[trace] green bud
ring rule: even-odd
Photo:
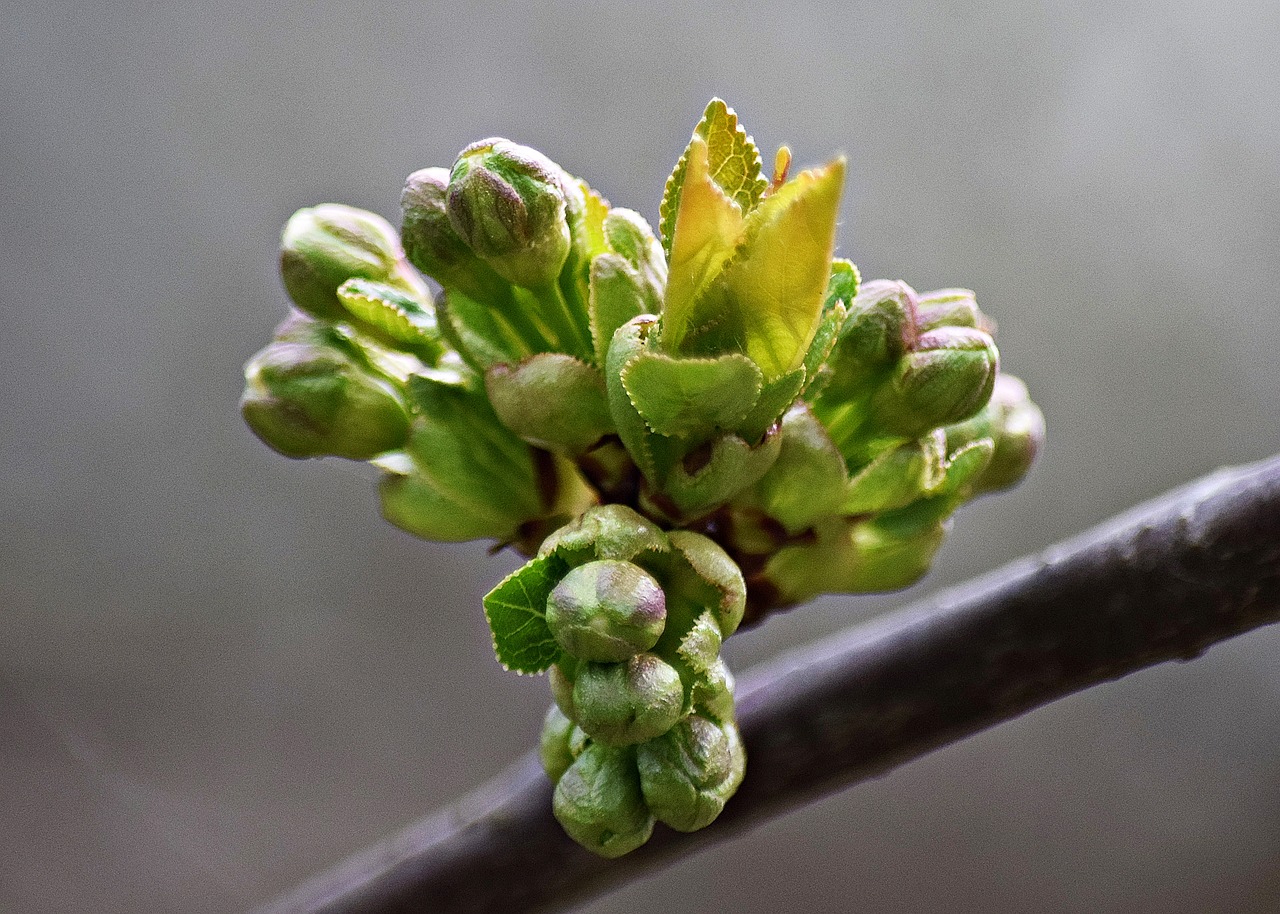
[[[830,379],[823,398],[847,401],[859,397],[902,357],[914,341],[916,316],[915,307],[916,296],[911,287],[900,281],[875,280],[862,284],[852,303],[828,362],[831,370]]]
[[[408,260],[421,271],[436,280],[448,290],[455,290],[476,301],[510,309],[511,291],[507,282],[482,261],[455,230],[447,214],[449,169],[437,167],[422,169],[409,176],[401,196],[403,218],[401,237]]]
[[[632,751],[594,744],[587,747],[557,782],[553,798],[553,813],[568,835],[588,850],[607,858],[619,857],[644,844],[652,833],[654,819],[644,801]]]
[[[503,364],[493,365],[485,374],[486,391],[494,410],[504,424],[523,439],[537,446],[573,457],[583,454],[614,429],[608,408],[604,378],[598,368],[563,353],[538,353],[515,365]]]
[[[376,214],[340,204],[324,204],[297,211],[289,220],[282,235],[280,259],[281,274],[288,294],[300,309],[321,320],[342,321],[348,316],[337,296],[337,289],[348,279],[357,278],[390,284],[405,291],[420,293],[425,291],[403,256],[397,234],[392,226]]]
[[[446,206],[448,217],[457,234],[501,276],[519,287],[536,288],[555,281],[568,256],[571,240],[566,214],[566,173],[538,151],[496,137],[475,143],[463,150],[450,173]]]
[[[690,832],[705,827],[715,820],[740,783],[745,759],[741,744],[729,731],[737,730],[732,723],[720,724],[695,714],[689,716],[666,733],[637,747],[636,755],[641,787],[645,801],[658,820],[679,831]]]
[[[918,328],[921,332],[944,326],[961,326],[988,330],[987,321],[978,308],[975,295],[970,289],[945,289],[922,294],[919,298],[917,306]]]
[[[869,410],[875,428],[896,436],[916,438],[935,428],[969,418],[979,411],[990,397],[998,368],[998,354],[994,341],[987,333],[973,328],[944,326],[920,335],[911,351],[899,360],[890,379],[873,396]]]
[[[330,455],[365,461],[402,445],[409,434],[409,416],[394,385],[364,367],[342,345],[332,329],[296,321],[287,325],[282,336],[250,359],[245,369],[246,386],[240,404],[244,420],[263,442],[288,458],[304,458]]]
[[[994,444],[994,453],[990,462],[974,484],[975,493],[1007,488],[1018,482],[1027,472],[1043,444],[1045,432],[1044,418],[1038,407],[1031,401],[1025,384],[1016,377],[1001,374],[996,379],[990,400],[985,408],[970,420],[948,427],[946,431],[948,449],[952,450],[983,437],[991,438]]]
[[[590,737],[608,745],[623,746],[650,739],[666,731],[679,719],[683,702],[683,687],[678,673],[673,667],[653,654],[643,652],[620,663],[585,663],[580,667],[574,688],[573,699],[579,725]]]
[[[576,718],[576,710],[573,704],[573,694],[575,674],[577,663],[573,658],[552,665],[548,671],[548,680],[551,693],[556,706],[568,717]]]
[[[557,642],[571,655],[580,659],[599,662],[622,661],[655,645],[662,633],[666,617],[665,595],[659,583],[639,566],[624,561],[600,560],[571,569],[551,593],[547,601],[546,620]]]
[[[572,764],[575,757],[570,748],[570,740],[575,724],[561,712],[559,708],[553,705],[548,711],[545,717],[539,745],[539,756],[544,770],[554,784]]]
[[[693,702],[695,707],[706,716],[722,722],[728,722],[734,720],[734,702],[735,682],[732,673],[722,658],[718,658],[704,674],[699,677],[693,688]]]

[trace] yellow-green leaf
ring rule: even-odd
[[[837,217],[844,176],[844,157],[822,168],[804,172],[764,200],[747,218],[743,241],[733,258],[715,280],[716,289],[707,306],[732,309],[734,322],[739,325],[744,352],[758,364],[768,381],[800,366],[822,316],[824,297],[831,269]]]
[[[735,251],[744,223],[742,207],[722,190],[709,176],[708,144],[696,135],[687,152],[688,165],[678,211],[674,225],[662,326],[662,345],[669,351],[676,351],[690,326],[697,301]]]
[[[703,140],[708,145],[709,159],[708,175],[726,196],[736,201],[744,213],[748,212],[758,204],[769,183],[761,174],[762,162],[760,152],[738,121],[736,113],[720,99],[714,97],[707,107],[701,120],[695,129],[694,138]],[[692,140],[667,181],[660,210],[660,230],[666,251],[670,254],[693,144]]]

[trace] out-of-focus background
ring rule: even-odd
[[[508,676],[494,663],[478,600],[515,562],[478,544],[443,546],[416,541],[379,520],[371,473],[338,461],[291,463],[258,444],[237,416],[241,366],[285,312],[274,261],[278,231],[294,208],[332,199],[397,217],[402,178],[417,167],[448,164],[466,142],[497,133],[538,147],[606,194],[655,220],[662,184],[710,95],[726,97],[767,152],[786,141],[804,166],[846,151],[851,162],[839,248],[870,276],[972,288],[999,325],[1005,368],[1025,379],[1049,418],[1049,446],[1023,487],[963,510],[931,576],[906,595],[825,599],[732,640],[727,652],[737,669],[1078,532],[1127,506],[1222,465],[1259,459],[1280,448],[1280,5],[1262,0],[1055,4],[985,3],[603,3],[113,2],[16,0],[0,26],[0,911],[242,912],[496,774],[534,742],[547,696],[544,682]],[[1194,663],[1156,669],[1060,702],[808,808],[586,906],[594,914],[643,911],[1258,912],[1280,911],[1280,632],[1263,631],[1218,647]]]

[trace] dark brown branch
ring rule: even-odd
[[[532,756],[448,810],[424,820],[315,880],[269,909],[272,914],[398,914],[402,912],[517,912],[563,908],[658,866],[675,855],[733,836],[753,824],[1070,693],[1166,660],[1194,658],[1215,642],[1280,619],[1280,457],[1263,463],[1217,473],[1121,516],[1082,536],[889,616],[838,634],[747,676],[739,698],[740,720],[749,757],[749,777],[716,824],[691,836],[659,828],[647,846],[617,861],[594,858],[565,837],[550,813],[550,787]]]

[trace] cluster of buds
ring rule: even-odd
[[[862,282],[854,264],[833,257],[844,159],[790,177],[790,151],[781,149],[768,179],[758,150],[725,103],[713,99],[665,187],[658,234],[634,211],[615,207],[541,153],[500,138],[464,148],[451,168],[423,168],[405,183],[400,233],[378,216],[332,203],[297,212],[284,231],[280,268],[295,309],[246,369],[245,420],[264,442],[289,457],[342,456],[380,469],[382,510],[386,519],[421,538],[448,541],[490,539],[523,552],[530,560],[484,598],[498,660],[517,673],[548,672],[555,702],[543,726],[542,763],[556,784],[555,813],[569,834],[594,852],[615,857],[646,841],[656,820],[685,831],[709,825],[742,780],[746,760],[734,720],[732,681],[718,651],[738,625],[820,594],[904,587],[926,572],[954,510],[973,496],[1012,485],[1026,473],[1043,439],[1043,420],[1020,381],[1000,373],[992,325],[964,289],[918,294],[903,282]]]
[[[500,661],[524,673],[548,670],[554,704],[544,722],[540,753],[546,773],[555,782],[554,813],[567,832],[583,845],[602,856],[617,857],[646,842],[657,820],[683,832],[700,829],[715,819],[742,779],[746,760],[735,723],[732,677],[720,656],[722,640],[736,630],[745,610],[746,586],[737,564],[712,539],[686,530],[665,531],[630,508],[616,504],[597,506],[546,539],[537,556],[496,587],[484,600]]]

